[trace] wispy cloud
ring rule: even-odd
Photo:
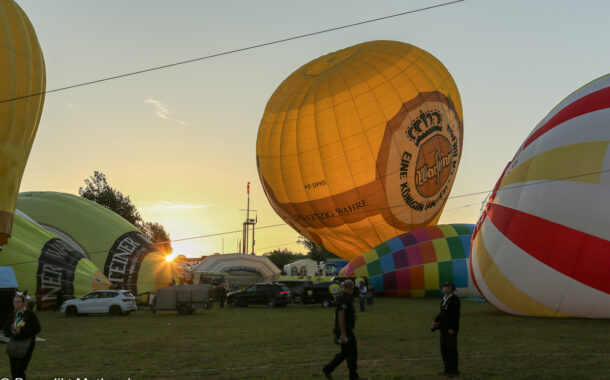
[[[182,126],[189,126],[189,124],[181,120],[175,119],[170,117],[173,113],[159,100],[150,98],[145,100],[146,103],[149,103],[154,105],[156,109],[156,115],[161,118],[168,121],[176,123]]]
[[[197,204],[181,203],[163,202],[144,207],[141,209],[150,210],[176,210],[174,211],[183,210],[190,210],[207,208],[213,206],[210,204]]]

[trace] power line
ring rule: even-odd
[[[508,186],[502,189],[498,189],[497,193],[504,191],[511,190],[528,186],[532,186],[587,176],[606,173],[610,172],[610,169],[599,171],[547,180],[531,182],[512,186]],[[157,242],[157,244],[162,244],[190,240],[243,232],[242,230],[230,231],[217,233],[177,239],[161,242]],[[455,199],[464,197],[491,193],[493,190],[476,192],[449,197],[446,199]],[[277,224],[259,227],[258,229],[266,229],[289,225],[285,223]],[[37,258],[36,260],[14,263],[8,263],[4,265],[20,265],[39,262]],[[368,210],[367,212],[384,210],[397,207],[407,207],[407,205],[400,205],[372,210]],[[446,210],[447,211],[451,211],[472,206],[479,203],[473,203]],[[88,255],[108,253],[108,249],[88,252]],[[357,214],[355,212],[349,215]],[[261,249],[269,248],[271,247],[266,247]]]
[[[155,244],[163,244],[196,239],[203,238],[218,236],[236,233],[240,232],[241,234],[242,230],[236,230],[230,231],[217,233],[184,238],[171,240],[162,242],[158,242]],[[103,254],[107,254],[109,251],[109,249],[104,249],[102,250],[86,251],[89,257],[82,257],[90,260],[92,255]],[[22,265],[35,263],[39,262],[39,258],[33,260],[11,263],[3,264],[8,266],[17,265]],[[256,229],[265,229],[277,227],[282,226],[289,226],[285,223],[271,225],[259,227]]]
[[[443,212],[444,213],[453,211],[464,208],[470,207],[475,205],[479,205],[481,203],[479,202],[475,203],[472,203],[464,205],[449,209],[444,209]]]
[[[171,243],[176,242],[196,239],[210,237],[223,235],[241,232],[243,232],[243,230],[236,230],[232,231],[203,235],[192,237],[183,238],[179,239],[171,240],[163,242],[158,242],[157,244]],[[271,228],[281,226],[287,226],[286,222],[281,224],[269,225],[267,226],[257,227],[257,230]]]
[[[154,67],[90,81],[46,91],[3,100],[0,103],[4,103],[71,89],[113,80],[142,74],[200,61],[241,52],[254,49],[273,45],[322,34],[389,19],[410,14],[421,12],[465,1],[466,0],[457,0],[426,7],[385,16],[354,23],[322,30],[268,42],[258,44],[214,54]]]
[[[512,186],[508,186],[502,189],[498,189],[497,192],[500,192],[528,186],[532,186],[542,184],[571,179],[610,172],[610,169],[581,174],[580,174],[542,181],[530,182]],[[232,231],[217,233],[170,240],[162,242],[157,242],[157,244],[161,244],[177,242],[217,236],[243,232],[243,230],[236,230]],[[446,200],[463,198],[478,195],[486,195],[492,192],[494,190],[486,190],[453,196],[445,198]],[[350,213],[350,216],[353,215],[373,212],[402,207],[409,207],[405,204],[400,204],[382,208],[372,209]],[[258,230],[290,225],[284,223],[258,227],[257,228]],[[446,210],[447,211],[451,211],[472,206],[479,203],[473,203]],[[99,252],[92,252],[95,253],[103,253],[107,251],[101,251]],[[335,215],[334,217],[339,217],[339,215]]]
[[[275,245],[258,248],[257,249],[257,250],[261,250],[278,247],[281,246],[290,246],[299,244],[298,242],[292,241],[290,242],[279,244],[275,244]]]
[[[503,188],[497,190],[498,193],[523,187],[544,184],[559,181],[566,180],[593,175],[606,173],[610,172],[610,168],[606,170],[604,170],[569,176],[554,179],[529,182]],[[406,204],[402,203],[402,204],[393,205],[374,209],[367,209],[350,213],[349,216],[364,214],[369,214],[373,212],[377,212],[387,210],[404,207],[410,207]],[[456,199],[479,195],[486,195],[494,191],[492,190],[484,190],[486,191],[481,191],[469,193],[448,197],[439,198],[439,200],[445,200]],[[468,204],[468,205],[457,207],[450,210],[469,207],[474,204]],[[342,217],[342,215],[329,215],[324,218]],[[274,226],[283,225],[282,223]],[[274,227],[272,226],[266,226],[269,227]]]

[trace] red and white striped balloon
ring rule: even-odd
[[[550,112],[534,129],[526,139],[498,181],[473,234],[470,263],[472,276],[482,295],[498,309],[513,314],[534,316],[610,318],[610,74],[588,84],[571,94]]]

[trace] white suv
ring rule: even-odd
[[[115,316],[122,315],[127,315],[132,311],[137,310],[135,298],[129,291],[123,290],[97,290],[86,294],[80,298],[69,300],[63,303],[60,310],[68,316],[75,316],[79,314],[95,314],[108,313]]]

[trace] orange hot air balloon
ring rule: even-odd
[[[341,257],[350,260],[389,239],[415,228],[436,224],[453,184],[461,156],[463,132],[462,104],[456,84],[443,64],[429,53],[412,45],[394,41],[372,41],[347,48],[313,60],[292,73],[275,91],[268,102],[259,127],[257,142],[257,162],[260,178],[271,205],[284,220],[302,235]]]
[[[29,20],[21,8],[13,0],[0,0],[0,7],[0,246],[5,244],[11,232],[17,197],[23,173],[42,113],[44,96],[39,95],[17,99],[28,95],[44,93],[46,86],[46,79],[44,59],[36,34]]]

